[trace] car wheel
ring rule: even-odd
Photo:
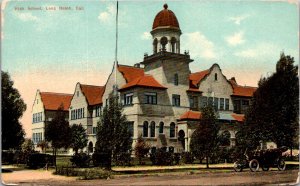
[[[249,163],[249,167],[252,172],[255,172],[259,170],[259,164],[258,160],[254,159],[252,159]]]

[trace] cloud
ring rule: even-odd
[[[152,35],[148,32],[144,32],[141,36],[141,39],[144,40],[151,40],[152,39]]]
[[[26,13],[17,13],[16,16],[22,21],[26,21],[24,22],[31,21],[38,21],[38,17],[32,15],[32,13],[28,12]]]
[[[228,20],[231,21],[237,25],[240,25],[241,22],[250,16],[251,15],[239,15],[241,16],[229,17]]]
[[[214,43],[208,40],[203,34],[198,31],[196,32],[183,34],[182,37],[182,48],[187,49],[189,49],[190,53],[193,57],[199,57],[208,60],[217,58],[217,55],[215,49]]]
[[[278,55],[274,57],[278,57],[280,53],[282,50],[278,45],[270,43],[264,42],[262,42],[251,48],[245,49],[234,53],[235,56],[244,58],[261,59],[267,59],[271,57],[273,58],[275,54],[276,55],[277,54]]]
[[[102,23],[106,23],[112,21],[113,17],[114,19],[116,15],[116,9],[115,5],[111,4],[109,4],[106,8],[106,10],[105,11],[100,13],[98,17],[98,18]]]
[[[225,39],[228,44],[229,45],[234,46],[242,44],[245,42],[244,37],[244,32],[240,31],[238,32],[237,32],[230,36],[225,37]]]

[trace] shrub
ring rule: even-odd
[[[174,157],[175,165],[179,165],[180,160],[181,158],[180,153],[174,153]]]
[[[84,169],[80,169],[72,167],[58,167],[54,174],[68,176],[74,176],[79,177],[82,179],[86,179],[84,180],[91,179],[103,179],[112,178],[112,175],[110,171],[108,171],[101,169],[97,168],[99,169],[90,168]]]
[[[102,167],[109,168],[111,160],[111,155],[106,153],[95,153],[97,152],[93,153],[92,158],[92,159],[94,166],[98,166]]]
[[[11,164],[15,163],[14,160],[15,153],[11,151],[2,151],[2,163]]]
[[[118,166],[122,166],[129,165],[127,166],[131,165],[131,154],[130,152],[126,153],[123,152],[121,153],[117,156],[116,156],[114,160],[116,165]]]
[[[72,165],[74,165],[78,167],[89,167],[90,163],[91,159],[92,160],[90,156],[85,153],[76,153],[78,154],[74,154],[71,158],[70,160],[72,163]]]
[[[53,156],[47,154],[33,153],[34,154],[30,154],[27,161],[27,166],[29,166],[29,168],[34,168],[45,167],[47,163],[50,167],[50,165],[53,165]]]
[[[159,149],[155,152],[150,154],[150,159],[153,165],[173,165],[174,158],[174,154],[170,152],[167,152],[163,149]]]
[[[224,162],[225,162],[225,159],[227,163],[231,163],[233,162],[235,158],[234,159],[235,155],[236,157],[235,152],[233,148],[221,148],[217,154],[218,158],[219,156],[219,161]]]
[[[190,152],[183,152],[181,155],[182,159],[185,164],[192,164],[193,163],[195,159],[193,154]]]

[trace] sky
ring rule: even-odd
[[[152,37],[150,33],[155,15],[163,9],[163,4],[167,3],[170,10],[174,12],[178,20],[182,32],[181,39],[181,52],[187,50],[194,61],[189,65],[192,72],[208,69],[215,63],[219,64],[224,75],[228,78],[235,77],[240,85],[256,86],[259,79],[263,76],[267,76],[275,71],[275,65],[279,58],[281,52],[294,57],[296,62],[299,63],[299,23],[297,0],[279,1],[266,0],[262,1],[236,1],[232,0],[198,1],[119,1],[119,33],[118,60],[119,64],[131,65],[142,61],[145,53],[152,54]],[[9,1],[3,0],[1,6],[1,69],[10,73],[15,85],[28,107],[21,120],[27,137],[31,137],[31,112],[36,90],[52,92],[68,93],[73,94],[77,82],[94,85],[104,85],[112,69],[115,49],[115,25],[116,1]],[[71,10],[62,10],[58,7],[71,7]]]

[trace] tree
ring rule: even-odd
[[[217,150],[219,145],[219,137],[218,133],[220,128],[216,121],[217,121],[217,118],[213,108],[210,106],[206,106],[208,107],[204,107],[201,111],[201,116],[199,124],[196,129],[192,135],[191,141],[190,145],[191,151],[195,156],[200,157],[202,156],[206,158],[206,167],[209,168],[209,158],[211,158]]]
[[[82,126],[81,124],[77,125],[78,124],[75,124],[71,126],[71,146],[75,152],[75,154],[77,154],[79,149],[82,149],[86,147],[88,142],[87,135],[86,136],[86,131]]]
[[[1,86],[2,92],[2,149],[19,148],[20,146],[24,141],[24,137],[25,133],[19,120],[22,116],[26,109],[26,105],[20,95],[17,89],[13,87],[14,83],[11,79],[9,74],[6,72],[1,71],[2,73],[2,88]]]
[[[294,66],[294,58],[286,55],[282,53],[276,67],[276,72],[269,76],[260,79],[258,88],[254,94],[252,102],[248,111],[245,116],[245,125],[241,130],[243,138],[241,141],[248,146],[252,148],[256,148],[260,142],[273,141],[279,146],[285,146],[292,148],[295,144],[295,139],[297,136],[299,108],[299,89],[298,70],[298,66]]]
[[[97,141],[95,147],[95,156],[99,155],[97,158],[106,169],[111,169],[112,160],[117,164],[130,161],[131,150],[132,146],[132,141],[131,134],[128,127],[128,123],[126,117],[122,113],[122,105],[118,102],[118,97],[109,97],[109,102],[108,106],[104,107],[103,111],[100,117],[100,121],[98,122]]]
[[[69,122],[66,119],[66,113],[64,112],[64,108],[63,103],[59,108],[54,117],[53,120],[46,124],[45,129],[45,139],[51,143],[51,146],[53,150],[53,154],[55,158],[55,159],[54,163],[56,167],[56,155],[57,149],[64,148],[68,148],[70,145],[71,134],[71,130],[69,126]]]
[[[25,152],[33,152],[34,150],[34,144],[31,139],[25,139],[22,145],[21,146],[22,151]]]
[[[37,145],[37,147],[39,147],[43,150],[41,151],[45,153],[47,148],[49,148],[49,145],[47,141],[44,140],[40,141]]]
[[[139,163],[141,166],[142,162],[142,158],[143,158],[148,154],[150,149],[150,145],[146,143],[144,139],[143,140],[142,136],[139,136],[138,138],[134,149],[135,155],[139,160]]]

